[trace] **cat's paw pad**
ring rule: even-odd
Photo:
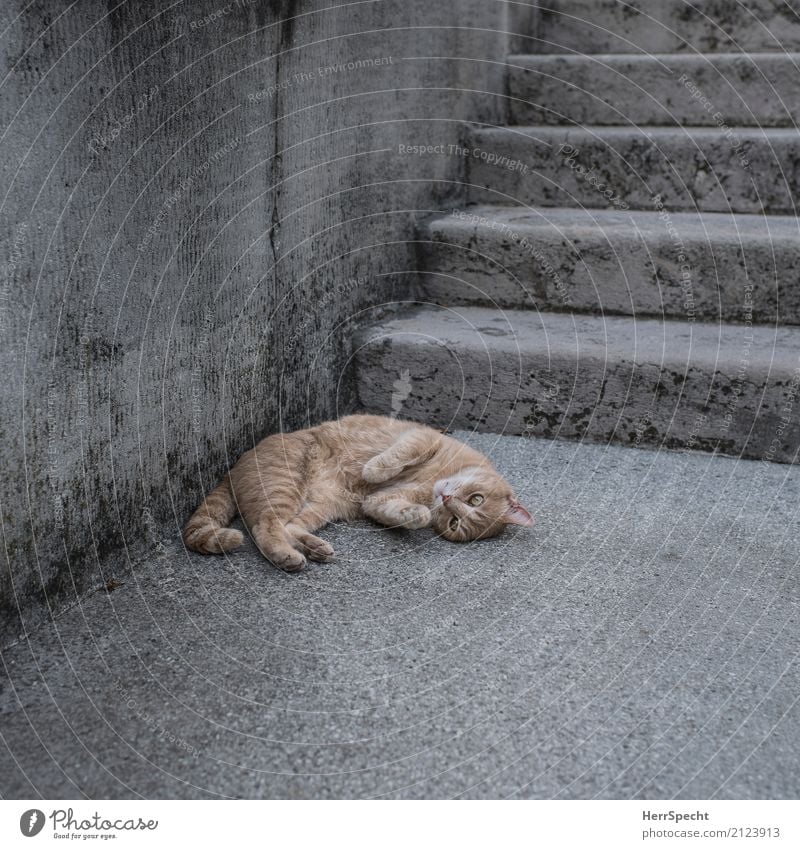
[[[328,562],[333,558],[335,553],[333,548],[330,544],[319,538],[313,537],[305,540],[304,545],[308,558],[318,562]]]
[[[423,505],[415,505],[406,507],[399,511],[400,524],[404,527],[410,529],[418,529],[430,526],[432,521],[432,516],[430,510]]]
[[[287,572],[296,572],[302,570],[306,563],[306,559],[300,552],[292,551],[284,555],[271,558],[271,562],[277,567]]]
[[[393,471],[378,463],[374,459],[367,462],[362,469],[362,477],[366,482],[375,484],[384,482],[390,479],[393,475]]]

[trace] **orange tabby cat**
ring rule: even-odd
[[[531,525],[534,521],[484,455],[429,427],[386,417],[367,415],[353,415],[294,433],[270,435],[242,456],[220,485],[206,497],[184,527],[183,538],[187,547],[202,553],[219,553],[237,548],[244,540],[240,531],[226,527],[239,511],[264,557],[287,572],[301,569],[308,559],[328,562],[334,555],[332,547],[312,533],[328,522],[367,517],[383,525],[413,529],[432,526],[437,533],[448,540],[461,542],[494,536],[507,524]]]

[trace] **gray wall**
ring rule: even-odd
[[[111,576],[119,576],[178,529],[201,496],[245,449],[271,431],[296,428],[347,412],[354,402],[347,375],[351,323],[370,318],[370,308],[403,295],[414,276],[414,220],[459,199],[460,156],[400,154],[399,144],[448,144],[461,139],[464,120],[500,121],[505,104],[500,92],[508,10],[503,2],[367,2],[323,10],[332,3],[241,0],[178,4],[61,2],[4,5],[2,116],[3,270],[0,303],[4,389],[2,396],[2,635],[6,640]]]

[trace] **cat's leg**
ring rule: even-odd
[[[319,562],[328,562],[332,560],[335,554],[333,547],[326,541],[305,530],[294,522],[287,524],[287,532],[294,540],[297,546],[300,550],[308,559]]]
[[[362,473],[363,479],[370,483],[382,483],[388,481],[402,472],[406,468],[424,463],[429,460],[438,449],[441,442],[441,435],[428,430],[411,430],[401,435],[395,442],[382,452],[369,460],[364,466]]]
[[[253,452],[246,455],[231,472],[231,481],[238,508],[251,533],[253,540],[263,555],[277,567],[289,572],[301,570],[307,561],[304,555],[294,547],[294,539],[286,531],[286,524],[299,512],[305,496],[306,484],[303,475],[308,448],[307,439],[300,434],[275,434],[262,441]]]
[[[294,541],[296,545],[309,559],[321,562],[329,562],[333,557],[335,552],[330,544],[311,533],[326,524],[329,519],[319,505],[309,504],[286,525],[286,532]]]
[[[326,562],[333,558],[334,550],[330,544],[316,536],[314,532],[328,523],[336,520],[351,521],[361,516],[361,497],[354,494],[344,481],[333,482],[329,479],[322,485],[311,486],[311,490],[314,494],[306,499],[301,510],[287,524],[287,531],[295,541],[296,545],[309,559]]]
[[[423,504],[417,503],[404,495],[402,491],[389,493],[376,493],[366,497],[361,505],[364,515],[381,524],[391,527],[401,527],[409,529],[417,529],[430,526],[432,522],[432,516],[428,507]]]
[[[301,570],[307,562],[305,556],[294,547],[294,537],[290,537],[282,520],[275,519],[267,515],[260,521],[252,527],[252,536],[257,546],[263,555],[277,567],[286,571],[292,572]]]

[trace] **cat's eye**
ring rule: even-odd
[[[459,518],[453,516],[448,523],[448,527],[451,531],[455,531],[458,529],[460,522]]]
[[[475,494],[469,498],[468,503],[473,506],[477,506],[484,502],[484,497],[480,494]]]

